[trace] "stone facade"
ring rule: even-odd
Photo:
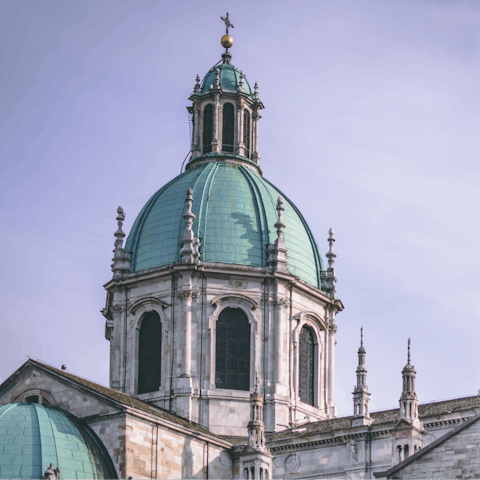
[[[215,357],[216,323],[222,310],[229,307],[242,309],[251,324],[251,346],[250,385],[252,390],[256,371],[260,379],[260,388],[265,397],[265,424],[268,431],[280,430],[306,419],[317,420],[329,418],[335,415],[333,384],[334,376],[335,314],[343,308],[339,301],[287,273],[269,272],[262,268],[204,263],[200,265],[177,265],[126,275],[107,284],[108,296],[105,315],[112,318],[108,327],[111,346],[111,387],[131,395],[137,395],[139,329],[145,312],[157,311],[162,323],[162,349],[161,384],[159,391],[138,395],[138,399],[147,400],[200,424],[217,434],[245,436],[249,412],[248,391],[218,389],[215,385]],[[315,406],[300,402],[298,386],[299,355],[298,346],[300,330],[305,325],[309,325],[317,335],[316,358]]]
[[[442,478],[446,479],[463,478],[480,478],[480,413],[431,444],[430,448],[426,448],[385,473],[386,478],[416,479],[421,478]]]

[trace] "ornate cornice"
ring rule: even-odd
[[[369,433],[357,433],[359,434],[342,435],[342,436],[324,439],[298,444],[281,445],[269,447],[269,449],[273,454],[277,454],[296,451],[312,450],[313,449],[347,445],[351,440],[360,441],[365,441],[368,437]]]
[[[439,421],[428,423],[424,423],[424,427],[425,431],[432,431],[444,429],[449,428],[453,428],[464,422],[470,418],[472,417],[468,417],[466,418],[453,419],[449,420]]]

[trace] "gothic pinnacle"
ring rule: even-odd
[[[125,252],[123,248],[123,241],[125,234],[123,231],[123,222],[125,218],[125,214],[123,209],[120,205],[117,210],[117,215],[116,219],[118,225],[117,230],[114,234],[116,238],[115,243],[114,254],[112,266],[112,270],[115,279],[121,278],[122,274],[130,271],[130,254]]]
[[[183,216],[185,220],[185,228],[183,237],[181,241],[182,247],[180,252],[180,256],[182,263],[196,263],[199,257],[199,239],[194,235],[193,228],[193,220],[196,218],[192,211],[193,197],[193,191],[190,186],[187,190],[187,196],[185,200],[187,210]]]
[[[283,217],[284,207],[283,208],[284,201],[282,197],[283,196],[279,196],[277,200],[277,204],[276,208],[277,212],[277,221],[274,226],[277,230],[277,235],[278,239],[283,239],[283,231],[286,225],[283,221]]]
[[[333,268],[336,256],[336,255],[333,250],[333,245],[335,241],[333,228],[329,228],[329,236],[328,240],[329,246],[329,250],[327,254],[329,269]]]
[[[411,339],[409,336],[408,341],[408,347],[407,360],[407,364],[410,365],[411,361],[410,351]]]
[[[201,88],[200,82],[200,78],[198,74],[197,73],[196,79],[196,83],[194,88],[194,92],[199,92]]]

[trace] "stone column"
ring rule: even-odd
[[[123,323],[122,318],[123,310],[122,306],[117,304],[112,306],[113,316],[113,330],[111,331],[110,348],[110,386],[112,389],[121,390],[121,384],[122,376],[121,376],[123,357],[122,359],[123,348],[122,348],[124,337],[122,325]],[[107,325],[108,327],[108,320]]]
[[[245,156],[244,134],[244,102],[240,99],[237,103],[237,117],[238,121],[237,122],[237,154],[241,156]]]
[[[182,330],[183,336],[182,340],[183,348],[182,346],[181,367],[181,377],[190,379],[191,375],[192,347],[192,303],[193,299],[198,297],[198,292],[191,289],[184,289],[177,292],[177,298],[179,298],[182,303]]]
[[[258,157],[259,159],[258,152],[258,121],[260,117],[260,116],[256,107],[252,116],[252,147],[251,145],[252,153],[252,160],[259,162],[258,161]]]
[[[284,351],[285,321],[285,315],[286,311],[289,307],[289,300],[286,298],[280,298],[274,303],[275,307],[275,335],[274,358],[274,382],[277,384],[276,393],[286,394],[285,389],[283,388],[278,389],[278,385],[285,386],[285,368],[286,356]],[[281,392],[277,391],[277,390],[281,390]]]
[[[196,153],[199,152],[200,148],[199,129],[200,109],[197,105],[194,109],[193,120],[194,118],[193,133],[193,149],[192,147],[194,157],[197,156]]]
[[[212,148],[212,153],[217,153],[220,151],[219,142],[219,104],[220,106],[219,100],[219,96],[216,94],[213,103],[213,125]]]
[[[327,413],[330,419],[335,416],[334,393],[334,371],[335,361],[334,357],[335,339],[335,335],[337,328],[333,318],[328,327],[328,384],[327,407]]]

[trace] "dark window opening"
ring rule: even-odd
[[[315,348],[314,335],[310,327],[304,326],[301,331],[300,336],[300,356],[299,393],[301,401],[310,405],[314,406],[314,388],[315,382],[314,373],[315,363],[314,354]]]
[[[159,389],[161,378],[161,323],[158,313],[154,312],[148,312],[143,319],[139,333],[139,348],[138,381],[138,394],[156,391]]]
[[[245,111],[244,114],[243,136],[243,142],[245,146],[245,156],[250,159],[250,115],[249,113]]]
[[[243,390],[248,391],[250,388],[250,326],[246,315],[240,308],[226,308],[220,314],[216,328],[216,388]]]
[[[39,399],[38,395],[33,395],[26,398],[25,401],[27,404],[31,404],[35,403],[37,404],[39,403]]]
[[[234,152],[234,106],[230,103],[225,103],[223,109],[223,133],[222,137],[223,141],[222,150],[225,152]]]
[[[212,152],[213,128],[213,106],[210,104],[205,107],[204,111],[203,120],[203,153],[208,153]]]

